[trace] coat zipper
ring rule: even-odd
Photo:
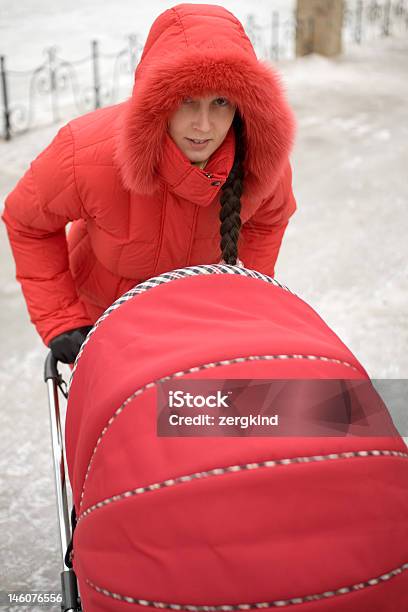
[[[164,230],[166,212],[167,198],[168,190],[166,182],[164,185],[163,208],[160,229],[160,233],[158,242],[158,246],[155,258],[153,269],[153,275],[157,274],[156,273],[159,260],[163,242]]]
[[[187,257],[187,261],[186,265],[189,266],[190,264],[191,254],[193,246],[195,231],[196,228],[199,209],[199,205],[195,205],[195,209],[193,219],[192,229],[189,247]]]

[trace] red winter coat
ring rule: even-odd
[[[179,267],[218,262],[221,257],[220,247],[219,194],[233,164],[235,143],[232,127],[223,143],[211,157],[204,171],[191,164],[167,134],[167,119],[187,95],[199,96],[209,92],[221,92],[236,104],[244,122],[246,139],[245,184],[241,210],[242,228],[239,245],[239,256],[245,266],[272,275],[285,228],[296,206],[291,187],[291,172],[288,157],[293,141],[294,121],[277,77],[270,67],[258,61],[240,22],[229,11],[217,6],[184,4],[165,11],[152,25],[138,69],[133,94],[126,102],[96,111],[74,120],[61,129],[54,140],[35,160],[6,201],[4,216],[16,263],[17,277],[21,283],[32,321],[46,344],[63,331],[93,323],[112,302],[132,286],[154,275]],[[69,221],[74,221],[67,242],[65,228]]]

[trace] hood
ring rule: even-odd
[[[223,7],[203,4],[180,4],[162,13],[154,22],[149,33],[140,62],[135,73],[135,82],[131,98],[125,104],[125,110],[115,155],[126,188],[141,193],[153,193],[157,186],[158,171],[162,160],[168,119],[185,97],[207,95],[216,92],[226,96],[235,104],[243,120],[246,151],[244,162],[245,174],[244,194],[259,198],[269,195],[282,170],[293,144],[295,124],[293,115],[286,101],[280,79],[270,65],[257,59],[251,43],[238,19]]]

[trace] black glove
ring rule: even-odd
[[[69,364],[74,362],[87,335],[92,328],[92,326],[85,326],[80,328],[74,329],[63,333],[57,336],[50,341],[49,346],[53,355],[58,361]]]

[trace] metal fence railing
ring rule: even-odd
[[[103,53],[97,40],[92,41],[90,54],[80,60],[69,61],[60,56],[57,47],[45,49],[45,61],[33,70],[21,71],[9,70],[6,56],[0,56],[0,120],[2,124],[0,136],[7,140],[34,127],[54,122],[93,110],[108,104],[114,104],[126,98],[131,92],[134,72],[143,48],[143,42],[140,36],[133,34],[128,36],[126,46],[117,53]],[[405,35],[408,31],[408,0],[357,1],[345,3],[343,22],[343,44],[346,48],[353,44],[359,45],[368,40],[395,35]],[[309,19],[305,23],[297,19],[293,13],[285,16],[275,11],[271,14],[270,24],[260,23],[255,15],[249,15],[244,26],[259,57],[276,62],[295,57],[296,39],[303,36],[313,49],[314,22]]]

